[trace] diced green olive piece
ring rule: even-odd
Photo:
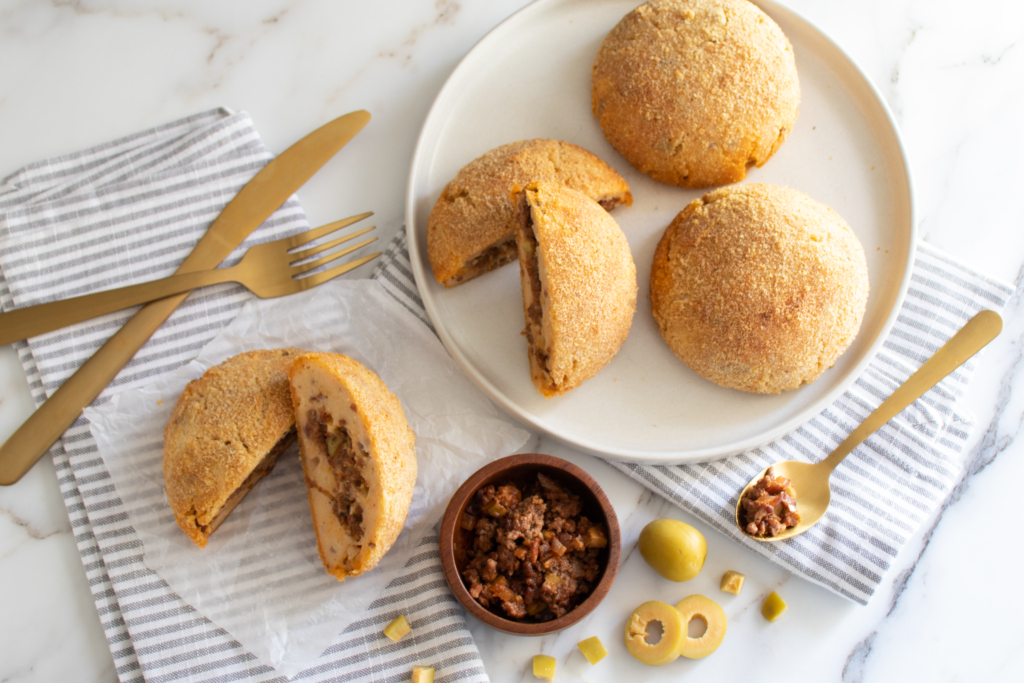
[[[495,500],[491,500],[485,507],[484,509],[490,516],[497,517],[504,517],[509,511]]]
[[[722,577],[720,587],[721,591],[736,595],[740,594],[745,579],[745,575],[741,573],[732,570],[728,570]]]
[[[507,578],[503,575],[498,575],[496,579],[489,584],[489,590],[493,596],[505,602],[522,602],[523,598],[515,593],[509,588]]]
[[[627,620],[625,631],[625,644],[631,655],[642,663],[654,666],[661,666],[675,661],[680,655],[681,646],[686,633],[679,611],[671,605],[658,601],[649,601],[640,605]],[[662,629],[661,637],[656,643],[649,642],[648,626],[655,621],[660,622]]]
[[[655,520],[646,525],[639,536],[638,548],[645,561],[657,572],[666,579],[679,582],[690,580],[697,576],[703,567],[707,554],[707,545],[703,536],[696,528],[677,520],[668,518]]]
[[[540,679],[545,680],[550,682],[554,680],[556,663],[556,659],[552,657],[544,655],[535,655],[533,658],[533,672],[534,676]]]
[[[389,623],[383,631],[384,635],[393,641],[397,642],[411,631],[411,627],[404,615],[400,615]]]
[[[434,675],[435,671],[433,667],[414,665],[411,679],[411,683],[434,683]]]
[[[329,456],[334,456],[342,442],[342,437],[338,434],[331,434],[326,437],[326,448]]]
[[[595,526],[588,529],[586,538],[584,541],[584,545],[588,548],[605,548],[607,545],[607,538],[601,528]]]
[[[593,665],[597,663],[609,653],[597,636],[593,636],[578,643],[578,647],[589,663]]]
[[[787,608],[787,604],[774,590],[765,600],[762,606],[761,612],[765,619],[771,622],[775,621]]]

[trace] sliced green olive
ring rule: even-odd
[[[717,603],[702,595],[691,595],[679,602],[675,607],[679,612],[684,625],[685,636],[682,641],[680,653],[683,657],[695,659],[704,657],[714,652],[719,646],[723,640],[727,629],[727,618],[725,612]],[[689,624],[695,620],[703,622],[706,627],[702,635],[695,637],[689,637]]]
[[[642,604],[635,610],[627,621],[625,631],[625,644],[631,655],[642,663],[654,666],[661,666],[675,661],[680,655],[681,643],[685,635],[684,626],[679,611],[671,605],[658,601],[649,601]],[[649,642],[650,634],[647,629],[654,622],[660,622],[662,634],[656,642]]]

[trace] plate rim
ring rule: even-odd
[[[710,447],[704,447],[681,452],[658,452],[623,449],[611,450],[585,438],[569,438],[547,427],[512,401],[470,363],[444,325],[431,297],[426,296],[429,273],[425,272],[420,254],[425,245],[420,245],[416,235],[416,189],[417,175],[424,153],[425,137],[439,115],[439,106],[472,59],[508,24],[523,15],[575,0],[536,0],[511,14],[487,32],[466,53],[448,76],[432,103],[419,132],[410,165],[406,191],[405,232],[410,255],[410,263],[419,296],[439,338],[460,369],[494,403],[529,429],[548,435],[569,446],[609,460],[645,464],[685,464],[714,461],[755,449],[790,434],[822,412],[852,386],[874,360],[887,339],[902,308],[913,275],[918,241],[917,203],[908,154],[898,125],[889,106],[874,83],[855,60],[821,28],[802,14],[773,0],[749,0],[768,14],[788,14],[790,19],[802,23],[837,54],[871,95],[871,102],[881,110],[898,152],[908,211],[908,249],[904,270],[892,307],[863,357],[831,391],[790,418],[759,434]]]

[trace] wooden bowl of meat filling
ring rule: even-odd
[[[471,615],[493,627],[511,634],[537,636],[556,632],[575,624],[594,609],[608,593],[618,569],[621,551],[620,531],[614,509],[602,489],[590,475],[566,460],[543,454],[518,454],[498,460],[472,474],[452,497],[443,518],[440,533],[440,551],[445,576],[454,595]]]

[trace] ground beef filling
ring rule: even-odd
[[[452,287],[466,282],[500,267],[517,259],[518,255],[514,231],[506,236],[500,241],[484,249],[465,262],[457,274],[445,281],[446,287]],[[620,199],[610,198],[597,201],[606,211],[610,211],[621,203]]]
[[[460,273],[449,279],[446,284],[451,285],[459,284],[475,278],[482,274],[498,268],[516,259],[517,253],[514,232],[501,241],[488,247],[474,256],[465,263]]]
[[[542,303],[542,291],[537,254],[538,248],[531,211],[524,196],[521,196],[523,205],[518,213],[520,220],[521,249],[525,257],[521,257],[531,288],[531,301],[526,311],[527,323],[524,333],[529,344],[530,352],[536,360],[537,364],[546,373],[550,372],[549,360],[550,352],[544,339],[542,323],[543,314]]]
[[[327,460],[335,475],[336,491],[328,492],[317,486],[317,489],[332,499],[332,509],[339,521],[354,541],[360,541],[363,535],[363,509],[359,501],[368,494],[368,486],[362,475],[368,456],[358,443],[353,441],[343,424],[336,428],[331,427],[332,419],[329,414],[310,410],[306,426],[307,436],[321,444]]]
[[[256,484],[263,478],[268,475],[275,465],[279,457],[296,439],[296,431],[292,429],[284,435],[264,457],[237,489],[233,491],[214,519],[208,525],[197,525],[203,534],[209,535],[216,531],[226,518]],[[192,511],[195,516],[195,508],[193,507]]]
[[[742,523],[747,534],[760,537],[772,537],[798,524],[801,518],[797,512],[796,493],[787,477],[776,476],[773,468],[769,467],[764,476],[746,492],[741,502]]]
[[[522,488],[510,483],[485,486],[477,492],[461,518],[461,528],[471,541],[466,548],[467,563],[462,571],[463,580],[472,597],[485,607],[497,612],[499,607],[507,618],[545,622],[564,615],[582,601],[592,590],[600,576],[599,555],[609,542],[603,524],[595,524],[581,514],[582,506],[579,497],[567,492],[549,477],[539,473],[536,481]]]

